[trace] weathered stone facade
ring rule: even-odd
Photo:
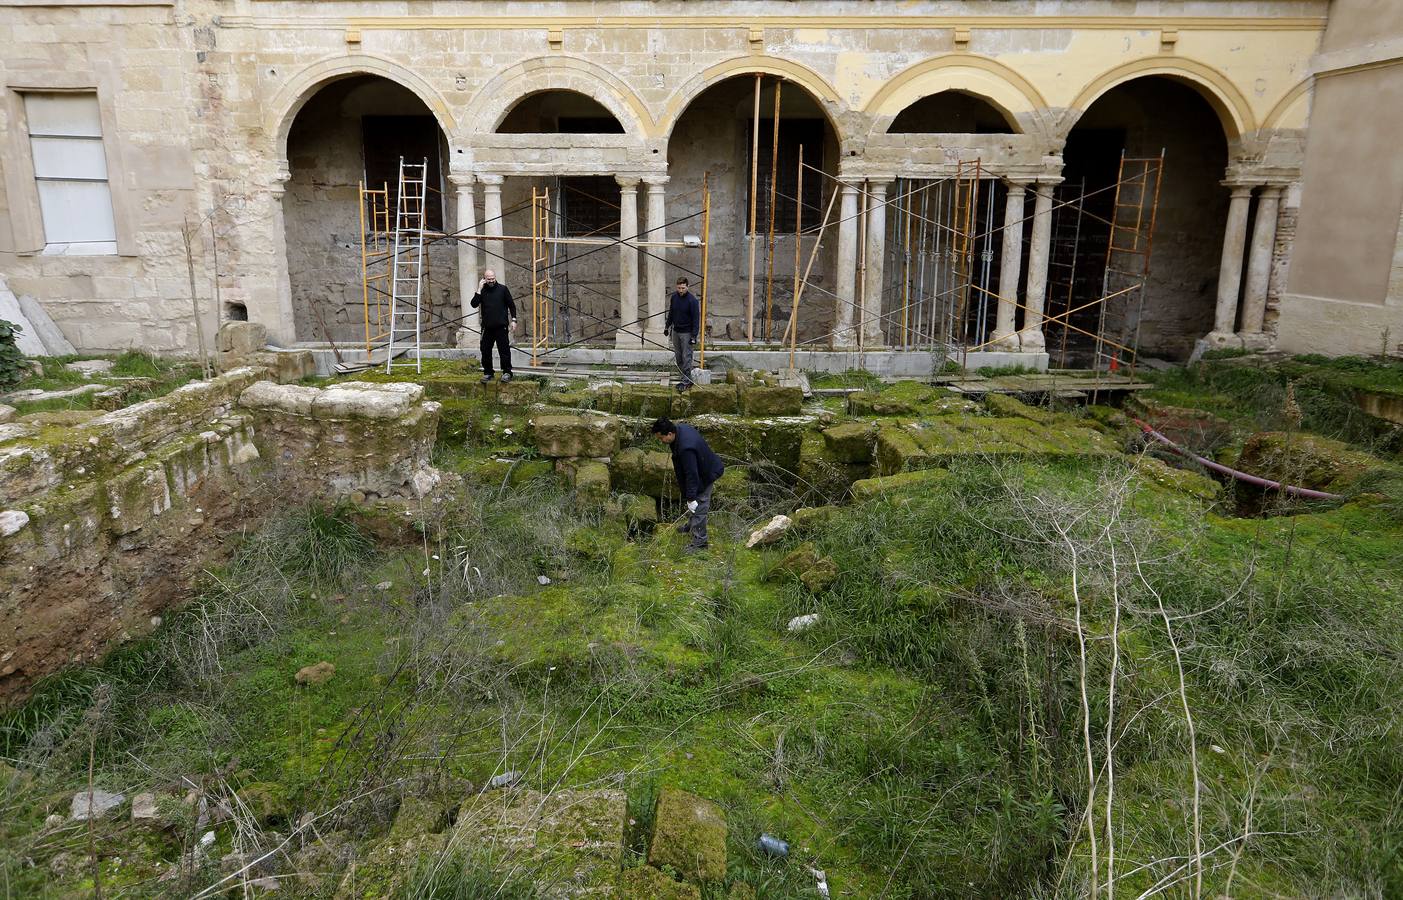
[[[22,423],[0,425],[0,633],[10,636],[0,658],[0,703],[22,698],[38,678],[74,662],[91,662],[120,642],[150,631],[166,611],[187,601],[192,578],[224,554],[226,536],[289,502],[307,498],[416,499],[436,489],[440,476],[429,464],[440,406],[423,400],[419,385],[342,384],[325,390],[273,383],[274,369],[250,365],[72,426]]]
[[[1141,106],[1110,124],[1131,148],[1167,148],[1166,216],[1144,337],[1151,349],[1179,353],[1205,329],[1228,335],[1262,328],[1235,315],[1253,256],[1277,237],[1238,228],[1267,195],[1297,181],[1311,95],[1310,63],[1328,19],[1326,0],[1224,0],[1210,3],[1078,0],[1015,9],[993,0],[805,4],[736,0],[707,5],[592,2],[587,10],[525,3],[359,4],[354,11],[302,1],[218,3],[156,0],[137,5],[58,0],[47,6],[0,2],[4,175],[0,206],[0,266],[16,291],[39,297],[79,349],[191,351],[196,343],[182,231],[189,227],[207,337],[221,319],[249,316],[280,342],[358,339],[362,331],[355,200],[358,116],[389,113],[432,117],[440,132],[443,228],[525,234],[530,222],[513,205],[563,176],[613,176],[624,186],[622,219],[649,239],[701,232],[696,218],[660,228],[698,210],[701,173],[713,189],[709,331],[714,339],[746,337],[749,86],[763,74],[766,94],[783,78],[786,119],[812,117],[825,128],[824,200],[845,183],[879,195],[891,180],[947,177],[958,160],[979,157],[988,176],[1028,187],[1028,218],[1036,186],[1059,183],[1073,161],[1071,135],[1109,116],[1098,100]],[[26,93],[96,91],[117,231],[116,254],[91,257],[47,254],[23,106]],[[861,260],[881,258],[892,220],[869,214],[868,254],[859,253],[860,214],[845,192],[826,235],[799,321],[804,340],[883,342],[877,320],[892,300],[863,300]],[[572,261],[571,276],[581,283],[575,335],[603,336],[659,310],[673,268],[700,269],[698,249],[661,249],[662,266],[630,248],[609,248]],[[437,303],[452,310],[489,263],[523,296],[529,294],[525,244],[488,242],[431,250]],[[622,133],[498,133],[519,101],[549,91],[579,92],[607,111]],[[887,133],[898,115],[921,98],[952,91],[973,95],[1008,122],[1007,133]],[[1143,85],[1187,86],[1188,119],[1159,107]],[[792,237],[780,237],[776,252],[782,299],[792,275]],[[620,346],[637,346],[658,330],[655,318],[617,334]],[[1011,303],[1043,286],[1000,288]],[[1235,216],[1221,181],[1244,192]],[[845,309],[860,328],[831,334]],[[867,262],[869,284],[882,285],[880,263]],[[1047,255],[1035,232],[1026,252]]]

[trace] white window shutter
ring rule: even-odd
[[[48,253],[115,253],[115,225],[97,97],[91,93],[26,93],[24,97],[34,171]]]

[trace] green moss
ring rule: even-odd
[[[611,459],[610,470],[615,489],[629,493],[646,495],[652,497],[677,497],[676,479],[670,456],[667,452],[630,448],[619,452]]]
[[[984,405],[992,413],[997,416],[1023,418],[1032,421],[1045,424],[1056,421],[1056,415],[1048,410],[1026,404],[1011,395],[989,392],[984,397]]]
[[[1221,484],[1209,477],[1200,473],[1174,467],[1160,460],[1146,456],[1140,456],[1135,459],[1135,468],[1142,478],[1153,484],[1170,490],[1182,492],[1206,502],[1213,502],[1223,490]]]
[[[739,412],[739,394],[736,385],[722,383],[709,385],[696,385],[677,397],[672,406],[672,414],[674,418],[680,419],[709,414],[734,414]]]
[[[605,463],[594,460],[587,460],[580,463],[575,469],[574,484],[577,497],[582,501],[596,506],[601,504],[607,499],[610,489],[610,471]]]
[[[849,423],[825,429],[822,433],[826,448],[833,459],[846,463],[871,464],[877,429],[872,423]]]
[[[947,477],[947,473],[940,469],[925,469],[860,480],[851,485],[854,502],[862,502],[879,496],[928,490],[942,481]]]
[[[686,879],[700,884],[720,881],[726,877],[726,846],[727,828],[724,814],[714,803],[681,790],[665,787],[659,794],[653,836],[649,847],[648,862],[659,868],[669,867]]]
[[[1289,484],[1321,490],[1340,492],[1372,470],[1384,468],[1383,463],[1371,455],[1354,450],[1341,442],[1307,434],[1290,434],[1282,432],[1263,432],[1251,436],[1245,443],[1237,460],[1238,467],[1257,475]]]
[[[743,415],[754,417],[771,416],[795,416],[800,414],[803,400],[802,391],[797,387],[761,386],[744,386],[740,390],[740,410]]]
[[[811,592],[816,594],[828,589],[838,577],[838,570],[833,560],[817,554],[812,542],[805,542],[786,555],[771,571],[771,577],[796,580]]]
[[[619,877],[618,888],[618,900],[702,900],[702,894],[697,886],[676,880],[652,866],[645,865],[624,870]]]
[[[711,447],[727,464],[738,463],[753,465],[764,463],[775,466],[792,475],[798,468],[803,440],[812,423],[809,419],[790,417],[785,418],[749,419],[733,416],[707,415],[693,418],[690,423],[698,429]]]

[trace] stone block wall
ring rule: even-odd
[[[364,500],[420,497],[434,489],[440,477],[429,465],[439,404],[423,401],[419,386],[348,384],[322,390],[270,382],[271,368],[245,367],[74,426],[0,425],[0,633],[11,637],[0,650],[0,705],[22,700],[40,677],[72,664],[94,661],[122,642],[149,632],[164,614],[188,600],[192,582],[206,566],[217,564],[231,546],[225,538],[288,504],[322,497]]]
[[[1001,174],[1056,176],[1068,131],[1095,100],[1120,82],[1153,72],[1189,83],[1216,100],[1234,166],[1251,168],[1277,131],[1303,134],[1310,93],[1300,87],[1331,9],[1325,0],[1239,0],[1210,4],[1148,0],[1071,0],[1039,4],[1036,15],[1007,16],[998,3],[876,2],[815,7],[750,0],[722,0],[702,10],[676,3],[641,17],[630,3],[597,2],[586,16],[559,15],[534,3],[468,0],[443,10],[373,0],[353,8],[314,8],[305,0],[233,8],[210,0],[153,0],[145,5],[48,4],[0,4],[0,75],[8,87],[0,107],[0,265],[16,291],[39,298],[81,350],[193,351],[195,342],[182,231],[187,216],[199,226],[193,261],[209,337],[214,331],[214,241],[219,247],[218,292],[225,317],[244,311],[280,341],[322,340],[320,323],[296,314],[294,301],[337,300],[327,328],[354,337],[355,224],[343,203],[330,210],[321,200],[344,195],[358,162],[345,145],[337,149],[335,170],[302,169],[290,133],[300,114],[338,81],[370,75],[412,93],[443,130],[446,169],[459,176],[505,176],[508,184],[563,174],[669,175],[667,218],[695,210],[699,175],[709,170],[716,193],[710,303],[715,337],[738,336],[743,305],[746,102],[713,105],[708,89],[732,79],[785,78],[787,96],[810,95],[834,130],[832,167],[846,178],[935,177],[957,156],[976,153]],[[91,257],[46,255],[21,113],[23,91],[94,89],[101,104],[119,234],[117,254]],[[885,135],[893,116],[922,96],[953,88],[987,97],[1018,123],[1019,135]],[[624,127],[623,135],[496,135],[495,128],[519,99],[552,88],[581,91],[609,110]],[[816,295],[804,301],[801,336],[827,332],[836,278],[836,235],[829,235],[816,265]],[[581,258],[579,279],[607,282],[617,273],[617,253]],[[453,253],[433,251],[447,306],[455,296]],[[1179,273],[1164,268],[1165,284],[1197,300],[1196,264]],[[1197,312],[1165,321],[1166,341],[1197,322]],[[1176,227],[1168,222],[1198,261],[1199,230]],[[699,267],[698,252],[670,251],[673,264]],[[614,316],[605,297],[589,313]],[[1289,169],[1295,153],[1266,161]],[[475,186],[479,223],[484,217],[481,185]],[[1079,26],[1082,16],[1102,20],[1094,29]],[[788,272],[791,246],[777,250]],[[524,282],[513,266],[504,281]],[[679,225],[669,235],[700,230]]]

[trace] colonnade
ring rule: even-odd
[[[990,342],[995,349],[1040,353],[1046,348],[1043,330],[1051,243],[1054,187],[1062,179],[1055,174],[1008,181],[1000,237],[1000,290]],[[884,345],[881,299],[884,282],[887,194],[894,177],[842,178],[838,184],[834,346],[841,349],[878,349]],[[1279,207],[1286,185],[1223,182],[1231,193],[1223,244],[1213,328],[1206,338],[1210,345],[1259,340],[1263,334]],[[666,240],[666,175],[618,176],[621,197],[619,258],[621,327],[616,334],[616,347],[635,349],[661,346],[667,286],[666,249],[649,250],[642,271],[646,302],[640,310],[640,240],[651,244]],[[457,192],[457,229],[476,230],[475,182],[482,183],[486,266],[503,259],[501,190],[504,174],[453,175],[449,177]],[[480,271],[477,241],[457,242],[463,324],[469,332],[477,332],[476,311],[468,307]],[[1021,272],[1023,228],[1030,191],[1034,202],[1026,272]],[[638,212],[640,181],[646,189],[646,223],[640,232]],[[1257,207],[1249,245],[1248,225],[1254,195]]]

